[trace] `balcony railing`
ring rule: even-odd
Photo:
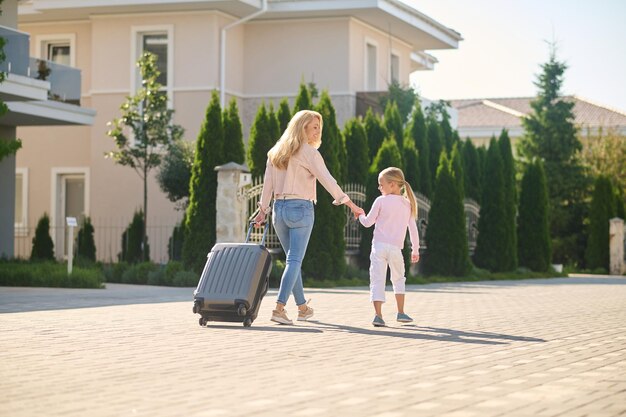
[[[0,26],[0,36],[6,40],[4,50],[6,58],[0,65],[0,70],[8,74],[13,74],[50,82],[50,89],[48,93],[48,99],[79,105],[81,93],[81,74],[79,69],[55,63],[50,61],[29,57],[29,35],[4,26]]]

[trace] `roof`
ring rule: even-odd
[[[468,129],[497,127],[511,129],[522,127],[521,118],[533,112],[529,103],[536,97],[519,97],[517,98],[493,98],[450,100],[451,106],[458,111],[458,129]],[[594,128],[601,127],[617,127],[621,129],[626,129],[626,112],[611,108],[574,95],[562,97],[566,100],[575,102],[573,110],[576,125]]]

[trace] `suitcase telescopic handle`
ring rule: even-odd
[[[251,235],[251,233],[255,223],[254,219],[260,210],[258,208],[248,220],[249,222],[249,227],[247,232],[246,241],[244,242],[248,243]],[[267,217],[266,218],[264,224],[264,230],[261,242],[260,245],[264,246],[269,226],[269,223]]]

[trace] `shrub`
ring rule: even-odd
[[[120,261],[135,263],[142,261],[142,250],[143,230],[145,226],[143,211],[141,210],[134,213],[133,219],[122,235],[122,250],[119,256]],[[146,238],[146,246],[144,249],[144,259],[148,262],[150,249]]]
[[[174,275],[173,285],[177,287],[196,287],[198,283],[200,277],[197,273],[190,271],[179,271]]]
[[[157,270],[158,266],[150,262],[141,262],[143,263],[134,264],[122,274],[121,282],[127,284],[148,284],[149,273]]]
[[[77,246],[77,259],[79,259],[94,262],[96,261],[96,250],[94,238],[94,228],[89,217],[85,217],[83,224],[77,235],[76,248]]]
[[[68,276],[66,265],[53,262],[44,262],[32,263],[16,261],[8,261],[4,262],[0,262],[0,286],[48,287],[79,288],[102,288],[104,276],[101,270],[93,268],[74,268],[72,274]]]
[[[39,220],[36,228],[35,235],[32,240],[32,245],[31,260],[54,260],[54,245],[49,233],[50,225],[50,220],[46,212]]]
[[[615,215],[615,210],[614,193],[612,187],[611,180],[605,176],[600,176],[596,179],[591,206],[588,244],[586,250],[586,268],[593,269],[601,268],[607,270],[609,269],[609,220]]]

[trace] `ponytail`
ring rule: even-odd
[[[406,181],[404,181],[404,196],[409,200],[411,208],[411,215],[413,219],[417,219],[417,210],[418,212],[417,202],[416,198],[409,183]]]

